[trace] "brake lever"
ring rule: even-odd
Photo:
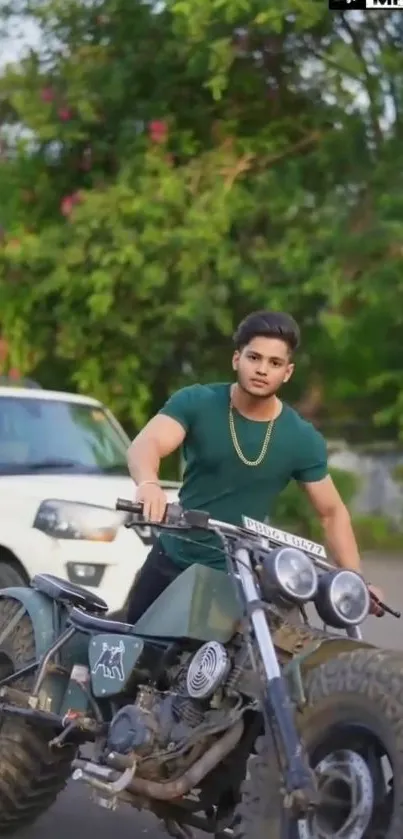
[[[128,529],[141,529],[152,528],[156,530],[181,531],[191,530],[191,525],[183,520],[179,520],[174,523],[169,523],[150,521],[142,519],[138,520],[137,516],[133,516],[125,522],[123,526]]]
[[[401,612],[395,610],[382,601],[375,595],[371,591],[370,595],[373,602],[383,610],[383,612],[387,613],[396,618],[399,619],[401,618]]]
[[[161,522],[156,522],[145,520],[142,513],[132,513],[123,525],[127,528],[131,528],[135,527],[140,528],[152,527],[156,529],[179,530],[187,530],[193,528],[204,529],[208,529],[210,515],[206,511],[192,510],[184,510],[179,504],[171,503],[167,505],[165,517]]]

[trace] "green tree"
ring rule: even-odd
[[[174,388],[193,380],[228,376],[228,339],[236,322],[251,308],[266,306],[291,310],[302,323],[304,343],[299,362],[301,371],[289,394],[311,415],[341,423],[361,414],[386,421],[391,432],[401,422],[400,397],[403,372],[400,349],[401,295],[401,170],[402,38],[397,14],[382,16],[375,22],[352,14],[332,15],[315,0],[282,0],[273,10],[257,0],[170,0],[160,8],[133,0],[89,0],[85,4],[58,0],[28,0],[20,6],[40,23],[43,45],[4,73],[0,86],[2,122],[21,138],[4,150],[0,171],[0,189],[8,196],[5,238],[0,251],[1,328],[9,347],[8,365],[39,376],[47,384],[78,387],[104,398],[129,425],[138,426]]]

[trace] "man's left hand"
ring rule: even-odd
[[[384,616],[385,613],[381,606],[376,602],[377,600],[384,601],[384,594],[381,588],[371,585],[368,586],[370,594],[374,596],[371,599],[371,603],[370,614],[379,617]]]

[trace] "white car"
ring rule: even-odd
[[[18,387],[0,386],[0,587],[25,584],[37,573],[48,572],[82,585],[105,599],[111,611],[118,611],[123,607],[137,572],[145,560],[152,543],[152,533],[124,528],[125,515],[114,510],[117,497],[133,499],[135,487],[128,473],[126,462],[129,439],[121,426],[107,408],[95,399],[64,392],[49,391],[38,387]],[[165,487],[169,501],[178,500],[179,483],[167,483]]]

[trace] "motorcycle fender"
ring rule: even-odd
[[[28,614],[31,620],[33,628],[35,640],[36,655],[38,660],[43,655],[54,642],[56,637],[56,629],[54,623],[54,616],[52,602],[47,596],[29,587],[11,587],[0,590],[0,598],[12,599],[18,601]]]
[[[118,695],[126,691],[135,666],[142,654],[144,647],[143,639],[135,636],[120,635],[115,634],[99,634],[92,638],[89,645],[88,655],[90,668],[92,693],[97,698],[105,698]]]
[[[306,696],[304,686],[304,680],[308,673],[315,668],[345,652],[351,652],[357,649],[366,648],[372,648],[374,646],[362,640],[352,639],[340,636],[330,638],[318,639],[307,645],[301,653],[294,656],[290,662],[284,667],[284,675],[288,682],[292,700],[300,707],[306,704]]]
[[[11,587],[0,590],[0,598],[13,599],[21,604],[21,618],[25,611],[29,615],[33,629],[35,644],[36,659],[39,663],[44,655],[55,642],[64,628],[65,618],[58,604],[44,594],[29,587]],[[80,656],[78,653],[75,635],[61,651],[62,665],[68,672],[55,669],[46,676],[42,684],[39,694],[39,708],[57,714],[61,712],[68,696],[68,707],[83,711],[88,708],[88,701],[82,690],[71,684],[69,676],[69,672],[73,663],[86,663],[87,659],[86,649],[89,641],[85,638],[85,654],[80,644]],[[69,694],[69,684],[71,689]]]

